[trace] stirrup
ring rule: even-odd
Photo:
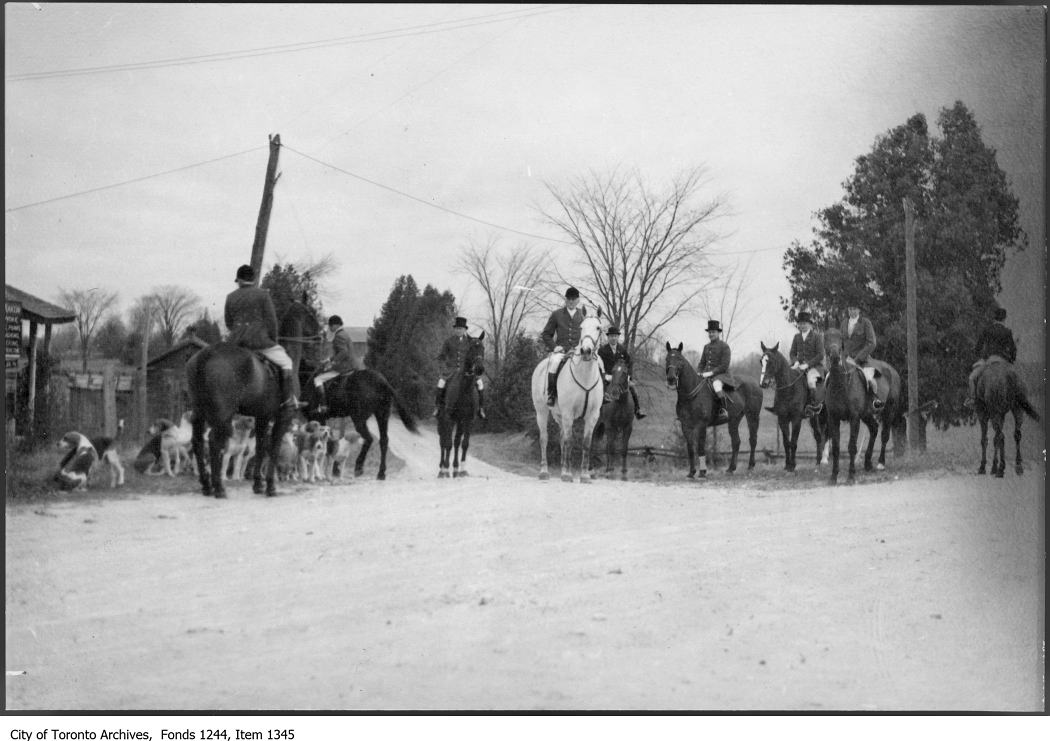
[[[963,400],[963,407],[969,409],[973,409],[975,405],[975,402],[973,398],[968,397]]]
[[[485,412],[484,408],[479,407],[478,412],[479,419],[480,418],[484,420],[488,418]]]
[[[320,404],[316,409],[316,413],[320,415],[324,415],[328,413],[329,409],[326,404]]]
[[[636,419],[640,420],[646,417],[647,415],[636,410],[635,415]]]
[[[548,394],[547,401],[547,406],[551,407],[555,406],[556,402],[556,397],[550,394]]]
[[[872,400],[872,406],[875,411],[881,411],[885,407],[885,403],[877,398]]]

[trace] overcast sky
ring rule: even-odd
[[[549,248],[561,267],[574,256],[537,210],[552,205],[544,183],[560,186],[590,170],[636,169],[657,190],[684,168],[707,167],[707,197],[726,196],[732,214],[718,225],[725,237],[712,249],[720,265],[754,257],[733,354],[743,356],[762,341],[791,341],[777,297],[790,295],[780,260],[792,240],[810,240],[814,213],[839,199],[856,157],[870,151],[876,137],[921,111],[934,129],[938,111],[960,99],[971,109],[1021,201],[1022,221],[1032,247],[1007,262],[1003,302],[1026,359],[1042,359],[1045,309],[1044,170],[1044,11],[1038,7],[693,6],[94,4],[9,3],[5,5],[5,256],[7,283],[55,302],[61,288],[117,290],[124,308],[156,285],[189,287],[218,318],[237,266],[249,261],[268,153],[267,134],[279,133],[284,144],[264,266],[335,254],[341,266],[323,303],[351,325],[370,325],[398,276],[410,272],[419,283],[453,291],[473,325],[482,318],[478,289],[453,266],[462,246],[496,237],[506,250],[526,244]],[[670,326],[671,339],[699,349],[707,316],[701,311]]]

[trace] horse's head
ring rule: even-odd
[[[672,348],[669,342],[665,343],[667,352],[665,363],[665,377],[669,388],[677,389],[681,373],[684,367],[689,364],[682,353],[683,345],[681,342],[676,348]]]
[[[842,363],[844,359],[842,338],[840,330],[835,328],[829,328],[824,335],[824,342],[825,354],[828,360],[829,368],[838,368]]]
[[[610,401],[617,401],[627,392],[629,379],[628,371],[626,362],[620,359],[613,366],[609,374],[611,378],[606,392]]]
[[[601,336],[600,309],[595,317],[585,317],[580,325],[581,337],[578,345],[577,350],[583,360],[590,361],[594,359]]]
[[[306,359],[309,363],[315,363],[319,360],[322,338],[322,331],[320,323],[313,310],[303,302],[297,300],[292,302],[280,320],[278,341],[289,353],[295,362],[297,357]]]
[[[760,361],[761,368],[760,377],[760,386],[763,388],[768,388],[780,371],[781,362],[783,358],[778,352],[779,342],[773,346],[767,348],[762,341],[760,343],[762,354]]]
[[[484,331],[477,337],[467,337],[468,342],[467,349],[465,353],[463,370],[466,375],[479,376],[484,373],[484,356],[485,350],[484,341],[485,333]]]

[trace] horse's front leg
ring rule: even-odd
[[[682,431],[686,446],[686,452],[689,468],[687,478],[694,478],[696,474],[695,455],[694,442],[695,430],[687,426],[686,421],[680,421]]]
[[[802,417],[792,416],[790,425],[791,431],[791,437],[789,442],[785,446],[786,450],[790,451],[790,466],[786,469],[793,472],[797,469],[797,453],[798,439],[800,435],[802,424]]]
[[[461,470],[460,463],[461,459],[465,464],[466,441],[464,431],[457,426],[453,444],[453,457],[452,461],[453,471],[453,477],[458,477],[467,476],[467,472],[464,465]]]
[[[731,450],[730,463],[726,472],[729,474],[736,472],[736,464],[740,446],[739,423],[737,419],[735,426],[731,421],[729,425],[729,433],[731,444]]]
[[[837,484],[839,472],[840,436],[840,420],[836,418],[834,419],[829,419],[828,431],[828,435],[830,442],[830,452],[832,467],[830,478],[830,483],[833,485]]]
[[[1014,408],[1013,412],[1015,423],[1014,437],[1016,449],[1015,472],[1018,475],[1023,475],[1023,468],[1021,448],[1022,431],[1021,431],[1023,416],[1022,410]]]
[[[848,445],[849,465],[847,483],[851,484],[855,483],[856,467],[856,456],[858,448],[857,442],[859,434],[860,421],[859,417],[851,417],[849,424],[849,441]]]
[[[632,431],[630,423],[621,432],[621,480],[627,480],[627,460],[629,440]]]
[[[606,438],[605,451],[605,470],[607,478],[612,478],[614,462],[614,458],[616,449],[615,441],[611,425],[607,422],[605,426],[605,434]]]
[[[979,468],[977,472],[980,475],[986,474],[987,457],[986,453],[988,437],[988,420],[986,417],[979,415],[978,418],[981,434],[980,435],[981,457]]]
[[[697,427],[697,449],[696,453],[698,463],[697,478],[705,478],[707,474],[706,441],[707,427],[705,423],[700,423]]]
[[[275,429],[270,432],[267,420],[256,419],[256,453],[251,463],[252,489],[255,494],[265,494],[265,487],[263,476],[263,459],[267,457],[272,447],[272,443],[275,435],[278,442],[277,448],[280,449],[280,430]],[[269,460],[269,470],[276,471],[278,457],[274,456]]]
[[[354,471],[354,476],[359,478],[363,473],[363,468],[366,457],[374,439],[367,426],[367,416],[359,419],[351,417],[351,420],[357,433],[361,438],[361,447],[355,460]]]
[[[274,420],[272,429],[267,440],[268,446],[261,449],[267,451],[269,463],[266,469],[265,482],[265,492],[267,496],[272,497],[278,494],[275,481],[276,475],[276,463],[279,457],[282,440],[287,424],[278,416]],[[254,482],[260,482],[260,477],[263,455],[258,455],[254,477],[253,489],[256,484]],[[257,439],[257,449],[263,441]],[[269,426],[264,422],[263,427]],[[279,411],[278,415],[284,414]]]
[[[561,480],[567,482],[573,481],[570,456],[571,456],[573,429],[573,419],[566,420],[563,416],[561,423]]]
[[[993,420],[994,430],[995,432],[993,442],[993,474],[1000,478],[1004,477],[1005,469],[1005,436],[1003,431],[1003,427],[1005,420],[1005,414],[1001,417],[997,415]]]
[[[790,418],[786,417],[778,417],[778,424],[784,449],[785,462],[784,467],[785,472],[794,470],[792,457],[791,446]]]
[[[883,415],[880,432],[880,453],[876,467],[879,471],[885,470],[885,464],[886,450],[891,432],[891,424],[888,423],[888,415]]]
[[[864,420],[868,430],[868,442],[865,453],[864,469],[867,473],[873,470],[873,466],[872,461],[874,448],[878,434],[879,423],[873,418]]]
[[[377,415],[377,421],[379,429],[380,465],[377,475],[377,480],[385,480],[386,476],[386,464],[389,441],[387,429],[387,424],[388,420]]]
[[[594,424],[588,425],[585,420],[582,439],[581,467],[580,482],[586,484],[592,483],[591,474],[591,452],[592,448]],[[611,434],[611,430],[607,432]]]
[[[544,480],[549,479],[547,455],[548,435],[548,415],[537,412],[536,416],[539,435],[540,461],[540,466],[539,479]],[[546,411],[546,406],[543,410]]]

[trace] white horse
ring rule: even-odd
[[[601,334],[600,309],[595,317],[586,317],[581,324],[581,338],[577,347],[571,350],[569,358],[557,378],[557,399],[554,408],[547,407],[547,387],[548,373],[556,369],[562,355],[553,353],[539,363],[532,376],[532,395],[540,439],[541,468],[539,479],[548,480],[547,447],[548,437],[547,424],[548,416],[552,414],[561,431],[561,444],[562,480],[571,482],[573,478],[569,462],[574,421],[582,417],[584,421],[582,442],[581,483],[591,483],[590,454],[593,431],[600,415],[603,393],[601,361],[597,354]]]

